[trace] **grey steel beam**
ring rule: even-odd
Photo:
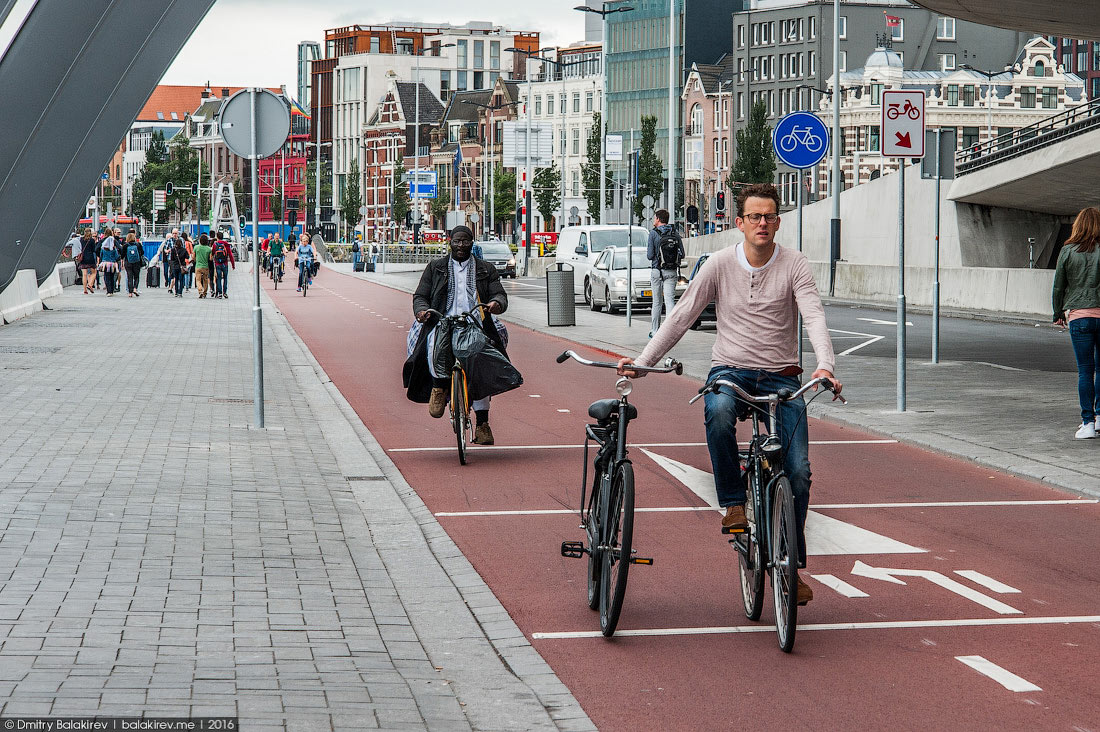
[[[60,0],[38,0],[0,64],[0,98],[22,100],[5,115],[6,134],[0,140],[0,220],[6,221],[4,234],[0,235],[0,290],[9,283],[18,269],[34,268],[40,282],[49,275],[71,227],[132,122],[173,60],[215,0],[85,0],[79,4]],[[119,45],[120,28],[126,41]]]
[[[911,0],[917,5],[946,16],[991,26],[1064,37],[1100,40],[1100,16],[1097,12],[1095,0],[1048,0],[1042,3],[1031,0]]]

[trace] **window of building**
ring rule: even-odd
[[[746,39],[745,26],[742,24],[738,26],[738,31],[737,35],[738,41],[738,48],[744,48]]]
[[[1037,60],[1033,66],[1033,75],[1041,78],[1046,76],[1046,71],[1044,62],[1041,60]]]
[[[754,47],[760,45],[760,23],[755,23],[751,25],[752,33],[752,44]]]
[[[478,69],[484,68],[484,41],[477,40],[473,42],[473,68]]]
[[[580,197],[579,180],[579,170],[573,169],[571,177],[571,188],[573,197]]]
[[[500,69],[500,41],[490,41],[490,69],[496,70]]]
[[[1013,127],[997,127],[997,148],[1000,149],[1009,145],[1012,144],[1012,139]]]
[[[576,92],[572,94],[573,106],[573,113],[581,113],[581,96],[580,92]]]
[[[976,127],[962,127],[962,147],[965,149],[976,146],[979,142],[980,132],[980,128]]]
[[[561,94],[559,97],[559,111],[561,115],[565,115],[567,112],[567,98],[565,94]]]
[[[572,132],[572,155],[580,155],[580,128],[574,128]]]
[[[847,38],[847,16],[839,16],[839,38],[843,40]]]
[[[462,69],[466,68],[468,64],[467,51],[467,40],[459,39],[457,42],[456,50],[457,60],[457,68]],[[467,87],[463,86],[460,88],[464,89]]]
[[[1090,79],[1091,90],[1089,95],[1091,99],[1095,99],[1100,98],[1100,77],[1094,77]]]
[[[744,119],[745,115],[745,105],[744,92],[738,92],[737,95],[738,119]]]
[[[1041,103],[1043,109],[1053,109],[1057,108],[1058,91],[1056,87],[1044,87],[1042,90]]]
[[[889,27],[891,35],[891,39],[896,42],[900,42],[904,41],[904,24],[905,22],[903,18],[899,18],[897,25]]]
[[[810,16],[808,19],[808,35],[810,40],[816,39],[816,16]]]
[[[727,98],[723,100],[721,111],[721,125],[722,129],[729,129],[729,100],[727,95]]]
[[[867,127],[867,149],[870,151],[876,151],[880,150],[880,127],[877,125],[872,125]]]
[[[559,130],[559,148],[558,152],[560,155],[564,155],[566,151],[567,139],[567,132],[564,124]]]
[[[946,41],[955,40],[955,18],[940,16],[937,22],[937,40]]]
[[[555,110],[555,94],[547,94],[547,104],[546,111],[547,115],[553,115]]]
[[[481,71],[473,71],[473,79],[474,89],[486,89],[490,87],[485,84],[485,72]]]
[[[703,170],[702,140],[697,138],[692,138],[685,141],[685,171],[700,172]]]
[[[846,51],[842,50],[840,52],[840,72],[847,72],[847,66],[846,59],[847,55]]]
[[[812,77],[816,75],[816,51],[810,51],[808,54],[809,64],[808,75]]]
[[[723,138],[721,143],[722,149],[722,169],[724,170],[729,168],[729,138]]]
[[[976,91],[976,86],[968,84],[963,86],[962,92],[963,106],[971,107],[975,105]]]
[[[456,90],[464,91],[469,90],[468,81],[468,72],[463,70],[457,71],[457,77]]]
[[[712,130],[719,130],[721,127],[721,119],[720,104],[719,100],[714,100],[712,107]]]
[[[591,91],[587,91],[585,97],[585,112],[593,112],[594,108],[593,101],[594,103],[594,93]]]
[[[956,55],[953,53],[945,53],[943,54],[939,54],[940,67],[941,71],[952,71],[956,69]]]
[[[884,83],[870,83],[871,106],[879,106],[881,102],[881,95],[884,88]]]
[[[1036,107],[1036,88],[1032,86],[1025,86],[1020,88],[1020,104],[1021,108],[1032,109]]]
[[[1077,53],[1076,70],[1078,74],[1082,74],[1088,71],[1088,59],[1087,46],[1079,43]]]
[[[947,87],[947,102],[948,106],[958,106],[959,102],[959,86],[956,84],[949,84]]]
[[[537,95],[534,98],[534,116],[541,116],[542,112],[542,97]]]

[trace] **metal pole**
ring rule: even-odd
[[[906,409],[906,332],[905,328],[906,308],[904,292],[904,196],[905,158],[901,158],[899,169],[898,233],[898,275],[899,279],[897,303],[897,410],[903,413]]]
[[[841,95],[840,90],[840,35],[839,31],[840,15],[840,0],[833,0],[834,12],[833,23],[834,39],[833,67],[834,79],[832,99],[833,103],[833,141],[832,145],[833,161],[833,170],[831,192],[833,197],[832,208],[832,218],[830,224],[830,262],[829,295],[834,297],[835,291],[836,262],[840,255],[841,233],[840,205],[841,177],[840,152],[841,141],[840,110]]]
[[[314,225],[317,230],[320,230],[320,225],[321,205],[320,201],[321,191],[320,185],[321,161],[320,154],[321,146],[319,137],[320,133],[320,126],[319,122],[320,110],[320,103],[319,101],[317,115],[318,119],[313,121],[317,126],[316,135],[316,145],[315,149],[316,153],[315,159],[316,175],[315,200],[315,216]]]
[[[523,198],[525,205],[529,210],[528,202],[532,188],[531,153],[530,149],[531,145],[532,83],[530,61],[530,54],[526,54],[525,59],[525,74],[527,78],[527,95],[525,103],[526,128],[525,151],[525,181]],[[528,276],[529,267],[531,232],[525,218],[524,258],[523,275]]]
[[[200,149],[198,156],[198,168],[196,182],[195,208],[193,214],[193,220],[195,224],[195,228],[194,235],[196,239],[199,235],[199,210],[201,198],[201,171],[202,155]]]
[[[561,158],[562,162],[560,178],[561,198],[561,218],[557,225],[560,232],[566,224],[566,160],[565,145],[561,145]],[[565,94],[565,80],[563,67],[557,67],[560,69],[562,85],[562,94]],[[563,120],[562,125],[562,129],[567,128]],[[559,143],[561,138],[559,134]]]
[[[599,217],[598,224],[607,224],[605,187],[606,181],[606,135],[608,127],[607,120],[607,64],[608,44],[607,35],[608,31],[606,1],[601,9],[602,33],[601,67],[602,79],[602,89],[600,93],[600,163],[599,200],[598,208]]]
[[[413,176],[412,180],[414,209],[413,220],[413,244],[414,248],[419,244],[420,228],[420,219],[421,213],[420,206],[419,153],[419,100],[420,78],[420,53],[418,50],[416,58],[415,114],[414,146],[415,144],[414,157]]]
[[[265,428],[264,417],[264,390],[263,367],[262,326],[262,314],[260,306],[260,278],[258,252],[258,218],[259,214],[258,197],[258,161],[256,131],[256,99],[257,89],[253,87],[249,89],[251,108],[251,148],[250,153],[253,208],[253,250],[250,257],[254,276],[253,337],[254,355],[254,419],[256,428],[261,429]]]
[[[493,149],[495,142],[495,114],[487,118],[490,120],[489,141],[489,149],[490,165],[488,173],[489,177],[489,229],[490,235],[495,233],[495,166],[492,160]]]
[[[627,214],[628,226],[628,247],[627,270],[627,295],[626,318],[627,326],[630,327],[632,322],[632,312],[633,284],[632,275],[633,267],[632,244],[632,225],[633,215],[632,211],[633,195],[628,197],[629,202]],[[633,163],[633,128],[631,128],[630,135],[630,147],[631,155],[630,162],[628,166],[632,173]],[[654,302],[656,300],[655,293],[654,294]],[[653,283],[651,283],[651,293],[652,289]],[[611,264],[613,270],[613,260]],[[610,302],[608,306],[610,311]]]
[[[940,306],[940,283],[939,279],[940,265],[940,230],[941,208],[941,140],[942,128],[936,128],[936,150],[935,163],[936,167],[935,186],[935,242],[934,265],[933,302],[932,355],[932,364],[939,364]]]
[[[669,25],[668,131],[668,178],[666,184],[666,202],[669,213],[669,224],[674,226],[676,219],[675,185],[676,173],[676,122],[675,118],[676,106],[676,91],[678,87],[678,81],[676,67],[676,0],[670,0]]]
[[[797,186],[798,191],[797,196],[797,206],[798,210],[797,225],[797,243],[799,252],[803,252],[803,210],[802,171],[800,168],[797,173],[798,177]],[[800,312],[798,322],[798,342],[797,346],[799,367],[801,367],[803,362],[803,318]]]
[[[284,237],[283,230],[283,224],[286,218],[285,203],[285,184],[286,186],[284,146],[280,151],[280,168],[279,172],[280,188],[280,216],[279,227],[280,237]]]

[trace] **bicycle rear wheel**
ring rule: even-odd
[[[451,385],[451,419],[456,438],[460,465],[466,465],[466,449],[468,426],[468,405],[465,378],[464,372],[457,369],[452,372]]]
[[[755,517],[764,514],[758,506],[753,511],[754,518],[748,531],[732,540],[738,553],[740,583],[743,608],[747,618],[753,621],[759,620],[762,615],[766,561],[761,530]],[[756,470],[748,469],[745,474],[751,490],[747,501],[752,502],[756,494],[759,478]]]
[[[599,506],[599,491],[608,490],[610,486],[604,485],[605,473],[600,470],[593,483],[595,487],[586,522],[586,532],[589,550],[587,573],[587,589],[588,605],[591,610],[596,610],[600,607],[602,556],[599,547],[602,535]]]
[[[610,637],[616,628],[625,594],[631,555],[634,508],[634,476],[631,462],[618,464],[611,482],[611,490],[605,504],[607,510],[604,516],[602,561],[600,581],[600,628],[604,636]]]
[[[798,539],[797,526],[792,489],[787,476],[781,476],[775,483],[773,496],[771,520],[771,580],[775,610],[778,639],[781,650],[788,653],[792,650],[795,638],[797,614],[797,585]]]

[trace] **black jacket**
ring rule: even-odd
[[[424,324],[415,347],[403,367],[403,383],[407,390],[407,396],[411,401],[425,403],[429,401],[432,384],[432,379],[427,360],[427,336],[439,320],[434,314]],[[413,297],[413,315],[430,308],[446,313],[447,303],[449,255],[431,261],[426,267]],[[485,303],[496,301],[503,312],[507,309],[508,299],[495,266],[482,260],[474,258],[476,291],[480,302]],[[491,318],[485,318],[482,327],[491,344],[506,355],[505,348]]]

